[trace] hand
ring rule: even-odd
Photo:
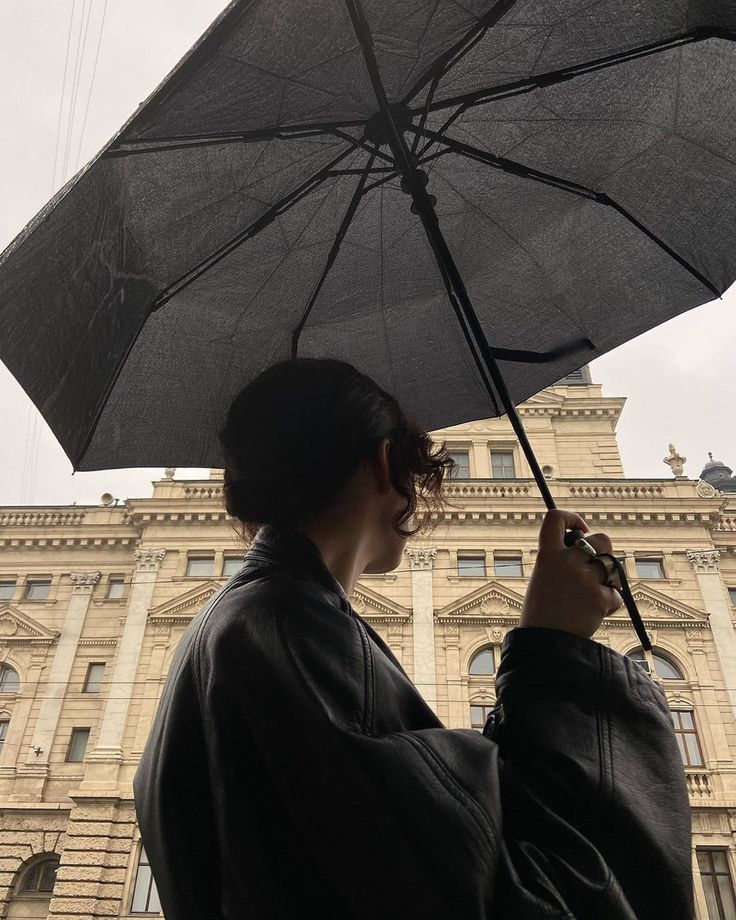
[[[605,616],[611,614],[621,606],[621,597],[615,589],[604,584],[605,574],[603,566],[578,547],[566,547],[563,540],[567,529],[578,529],[586,532],[586,539],[598,553],[612,553],[611,541],[606,534],[587,534],[588,528],[582,518],[572,512],[555,510],[547,512],[540,531],[538,556],[528,587],[521,615],[520,627],[547,627],[561,630],[589,639],[600,626]]]

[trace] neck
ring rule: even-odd
[[[349,597],[352,592],[355,584],[363,572],[367,563],[368,556],[365,545],[365,541],[358,526],[348,527],[344,524],[340,527],[325,521],[302,526],[302,531],[318,548],[327,567]]]

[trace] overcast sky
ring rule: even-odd
[[[3,37],[0,78],[0,247],[5,247],[65,180],[101,148],[225,6],[223,0],[44,0],[4,0],[0,5],[0,33]],[[710,449],[716,457],[736,466],[736,372],[736,285],[722,300],[695,309],[621,347],[592,363],[593,380],[604,385],[604,394],[628,397],[618,432],[626,473],[630,477],[667,477],[669,472],[662,462],[671,439],[687,459],[685,473],[696,479]],[[71,464],[38,413],[7,370],[0,363],[0,403],[4,423],[0,444],[0,501],[1,505],[95,503],[104,491],[121,498],[150,495],[152,479],[161,477],[161,469],[116,470],[71,475]],[[207,470],[179,471],[176,478],[209,474]],[[66,86],[64,82],[67,41],[71,34]],[[77,100],[70,118],[74,86]]]

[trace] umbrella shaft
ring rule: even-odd
[[[415,159],[412,155],[403,133],[397,125],[379,73],[371,36],[359,0],[346,0],[355,31],[361,44],[368,71],[385,125],[390,148],[415,205],[436,258],[452,304],[475,358],[492,401],[496,403],[494,387],[507,414],[532,471],[548,511],[554,509],[556,505],[494,356],[473,307],[461,276],[442,233],[433,203],[418,173]],[[488,374],[482,372],[483,365]]]

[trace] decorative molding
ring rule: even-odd
[[[134,552],[134,556],[137,562],[139,571],[157,571],[166,553],[164,548],[157,549],[147,548],[137,548]]]
[[[713,549],[707,549],[705,550],[687,550],[687,557],[694,571],[698,574],[716,574],[718,571],[718,563],[720,559],[720,551]]]
[[[422,570],[432,570],[437,553],[437,548],[425,547],[406,547],[405,552],[409,559],[409,567],[411,571]]]
[[[126,536],[106,537],[93,536],[85,537],[47,537],[19,538],[4,536],[0,538],[0,549],[46,549],[51,548],[56,549],[61,547],[68,548],[78,548],[99,550],[136,544],[139,536]]]
[[[695,488],[696,494],[702,498],[713,498],[716,494],[716,489],[709,483],[699,480]]]
[[[115,647],[118,643],[118,638],[114,637],[110,638],[102,638],[88,637],[79,640],[78,645],[79,647],[106,646]]]
[[[408,623],[411,618],[411,610],[386,597],[371,589],[358,585],[354,589],[349,599],[352,607],[358,614],[372,622],[389,623]]]
[[[42,526],[46,527],[65,526],[72,526],[82,524],[85,518],[85,512],[79,511],[9,511],[0,513],[0,526]]]
[[[630,587],[645,626],[652,630],[674,626],[694,628],[708,628],[708,614],[680,602],[657,590],[639,583],[635,583]],[[629,616],[623,607],[605,619],[607,624],[611,626],[630,622]]]
[[[55,644],[60,636],[60,632],[50,630],[13,606],[6,604],[0,607],[0,646],[4,644],[11,645],[40,645],[49,646]]]
[[[149,613],[149,624],[179,624],[187,622],[200,611],[203,606],[216,592],[222,588],[221,584],[213,580],[209,580],[203,584],[198,585],[152,609]]]
[[[443,607],[435,611],[436,620],[441,623],[486,623],[500,626],[507,625],[509,620],[518,620],[523,603],[523,597],[498,583],[494,580]]]
[[[99,581],[101,576],[100,571],[94,572],[72,572],[69,576],[74,586],[72,590],[72,594],[91,594],[94,587]]]

